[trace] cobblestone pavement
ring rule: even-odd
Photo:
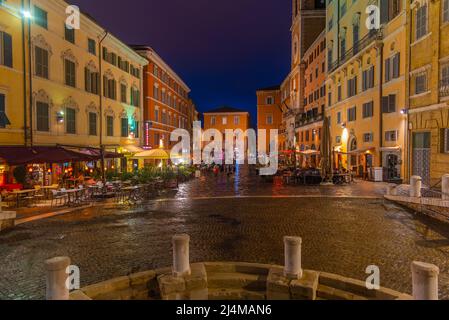
[[[203,186],[200,181],[192,181],[182,186],[178,194],[172,194],[172,199],[156,201],[133,208],[91,208],[78,212],[25,224],[0,235],[0,299],[43,299],[45,294],[44,259],[67,254],[80,269],[82,286],[134,272],[171,265],[171,235],[178,233],[187,233],[191,235],[191,261],[239,261],[283,264],[283,235],[297,235],[303,237],[303,266],[307,268],[331,272],[363,280],[367,277],[364,272],[367,266],[374,264],[381,268],[381,285],[405,292],[411,292],[410,264],[414,259],[437,264],[441,269],[440,282],[441,297],[449,300],[449,227],[425,218],[417,217],[401,208],[380,199],[310,198],[281,198],[273,197],[259,198],[193,199],[187,196],[204,196],[200,189],[207,189],[206,195],[228,196],[235,192],[235,180],[227,188],[208,176],[208,187]],[[295,194],[306,194],[325,193],[329,195],[350,195],[349,188],[344,192],[337,187],[326,187],[326,191],[316,188],[295,188]],[[360,196],[381,192],[372,190],[380,187],[366,182],[352,186],[353,193]],[[284,194],[282,186],[260,185],[257,194],[263,194],[272,188],[274,195]],[[252,196],[250,187],[242,195]]]

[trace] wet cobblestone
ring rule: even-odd
[[[379,265],[381,272],[381,285],[404,292],[411,292],[411,280],[410,265],[414,259],[437,264],[441,269],[440,282],[441,297],[449,300],[449,229],[446,225],[416,216],[401,208],[380,199],[308,198],[257,198],[191,199],[200,196],[228,196],[242,188],[238,195],[269,195],[270,188],[277,189],[279,193],[272,191],[272,195],[290,195],[293,191],[287,192],[285,188],[267,184],[261,185],[255,177],[246,178],[246,183],[232,184],[236,188],[218,186],[219,182],[211,180],[205,185],[199,181],[192,181],[182,186],[177,194],[172,195],[173,199],[152,202],[139,207],[119,209],[93,208],[80,212],[25,224],[0,235],[0,299],[43,299],[45,294],[44,259],[61,255],[70,256],[73,264],[80,266],[82,286],[135,272],[171,265],[171,235],[178,233],[187,233],[191,235],[191,261],[239,261],[283,264],[283,235],[297,235],[303,237],[303,266],[307,268],[331,272],[363,280],[367,277],[365,270],[368,265]],[[296,188],[294,194],[307,194],[350,195],[350,188],[342,192],[339,187],[309,188]],[[352,187],[352,193],[359,196],[382,192],[377,185],[364,183]],[[201,189],[210,190],[203,195]]]

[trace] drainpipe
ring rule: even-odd
[[[21,17],[22,39],[22,52],[23,74],[23,96],[24,102],[23,100],[24,124],[24,145],[26,148],[27,144],[27,85],[26,62],[26,47],[25,24],[25,19],[26,19],[23,13],[25,9],[25,5],[24,0],[21,0]]]
[[[410,144],[412,141],[410,129],[409,125],[410,121],[410,113],[409,115],[410,105],[411,82],[410,79],[409,72],[411,68],[412,56],[411,52],[412,34],[412,25],[411,27],[412,19],[412,11],[409,6],[409,4],[406,4],[406,31],[409,35],[407,46],[408,50],[408,65],[405,70],[406,74],[406,111],[406,123],[404,135],[404,155],[406,158],[406,168],[404,171],[406,175],[405,180],[409,181],[411,174],[411,158],[412,154],[411,151],[412,149]]]
[[[29,68],[28,73],[29,71],[29,88],[30,92],[29,101],[29,109],[30,115],[29,120],[30,124],[29,129],[30,141],[30,145],[33,146],[33,96],[32,75],[32,63],[31,58],[32,60],[31,49],[31,22],[29,19],[28,24],[28,50]],[[31,0],[29,0],[28,3],[28,9],[30,13],[31,11]]]
[[[105,172],[105,148],[103,142],[103,99],[102,95],[103,89],[102,62],[102,44],[104,40],[105,40],[109,33],[107,30],[104,30],[105,34],[104,35],[99,42],[99,47],[98,45],[99,51],[98,53],[99,57],[99,94],[98,92],[99,97],[100,117],[99,116],[100,124],[100,144],[101,164],[101,174],[103,183],[105,183],[106,179]]]
[[[379,145],[380,149],[383,147],[383,103],[382,105],[383,99],[383,92],[384,64],[383,43],[382,41],[379,46],[380,54],[380,73],[379,82],[379,100],[380,110],[379,131]],[[379,149],[379,153],[380,167],[383,167],[383,152]],[[376,41],[378,41],[377,38]]]

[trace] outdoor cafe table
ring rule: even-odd
[[[82,191],[84,191],[84,189],[67,189],[69,190],[61,191],[61,193],[66,194],[67,194],[68,198],[68,202],[66,203],[70,206],[71,205],[75,205],[79,203],[79,193]]]
[[[52,190],[57,190],[59,187],[55,185],[53,186],[42,186],[41,189],[44,190],[45,196],[48,200],[49,196],[49,191]]]
[[[17,208],[19,207],[20,203],[20,196],[25,194],[26,195],[31,193],[35,193],[36,191],[36,189],[26,189],[24,190],[19,190],[11,191],[13,192],[11,193],[16,195],[16,204]]]

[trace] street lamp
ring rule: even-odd
[[[28,19],[32,19],[32,15],[30,11],[26,10],[25,10],[21,12],[23,13],[22,14],[24,18]]]

